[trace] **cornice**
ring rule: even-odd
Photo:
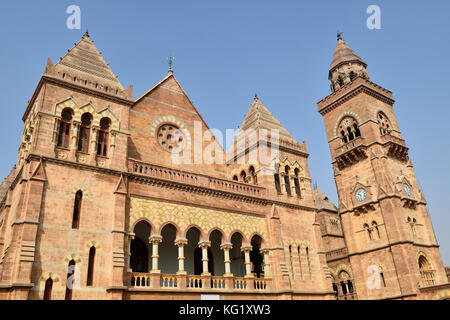
[[[348,84],[343,87],[337,91],[333,93],[321,100],[317,102],[319,110],[318,111],[322,116],[329,112],[333,110],[347,101],[356,96],[360,93],[365,93],[387,104],[392,106],[396,100],[393,99],[392,92],[368,80],[358,77],[355,81]]]
[[[159,177],[151,177],[125,171],[94,166],[87,164],[83,164],[67,160],[58,159],[34,154],[29,154],[27,161],[32,160],[40,160],[55,163],[62,165],[114,175],[119,177],[121,175],[128,178],[130,182],[134,181],[138,183],[142,183],[170,189],[176,189],[184,191],[197,193],[214,196],[219,196],[239,201],[254,203],[264,206],[275,204],[281,206],[294,209],[309,211],[316,211],[316,208],[297,204],[288,203],[271,199],[235,193],[223,190],[219,190],[203,186],[195,186],[188,184]]]
[[[24,122],[35,101],[41,88],[45,83],[49,83],[61,86],[70,89],[78,91],[89,95],[101,98],[117,103],[130,106],[134,105],[134,101],[104,92],[87,87],[83,86],[63,80],[57,77],[51,76],[45,73],[40,79],[38,84],[32,96],[27,105],[27,107],[22,118]]]

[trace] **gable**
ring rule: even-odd
[[[201,152],[196,152],[194,157],[194,147],[195,141],[201,141],[201,137],[194,137],[194,128],[201,129],[204,134],[209,128],[204,120],[171,72],[170,74],[137,99],[130,111],[130,128],[129,157],[134,159],[166,166],[181,166],[186,170],[222,176],[226,173],[224,163],[225,153],[222,147],[216,143],[216,147],[212,148],[211,144],[215,140],[205,141],[201,147]],[[161,127],[169,124],[182,131],[185,138],[182,143],[189,143],[191,148],[190,153],[190,161],[184,161],[180,164],[173,161],[172,154],[163,148],[159,140],[158,131]],[[212,149],[217,150],[215,163],[205,163],[202,158],[206,154],[210,154]],[[200,163],[194,163],[195,160],[200,160]]]

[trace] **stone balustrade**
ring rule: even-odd
[[[360,137],[357,137],[357,138],[335,149],[335,157],[337,157],[355,148],[363,145],[364,141],[364,139]]]
[[[220,290],[243,291],[255,292],[256,291],[269,291],[271,278],[252,278],[236,277],[214,276],[175,274],[157,274],[147,273],[129,272],[129,284],[131,289],[145,289],[149,290],[158,289],[169,289],[175,291],[181,289],[215,291]]]
[[[266,189],[262,187],[226,179],[218,178],[214,178],[205,175],[183,171],[181,170],[167,168],[133,159],[129,159],[128,164],[128,172],[171,181],[196,186],[208,188],[216,190],[220,190],[233,193],[250,196],[264,198],[266,194]]]

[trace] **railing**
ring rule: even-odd
[[[254,281],[254,289],[259,290],[266,290],[267,288],[267,280],[265,279],[256,278]]]
[[[203,286],[203,281],[201,277],[202,276],[187,276],[186,281],[186,287],[189,288],[202,288]]]
[[[131,286],[136,287],[150,287],[150,274],[142,273],[132,273],[131,280]]]
[[[160,281],[160,287],[163,288],[169,288],[178,287],[178,283],[176,275],[161,274]]]
[[[435,274],[434,270],[422,270],[424,271],[420,271],[424,286],[431,286],[435,285]]]
[[[182,289],[223,290],[252,291],[266,291],[271,290],[269,286],[271,279],[259,278],[248,279],[243,277],[227,278],[223,276],[215,276],[207,277],[199,275],[187,275],[165,274],[156,274],[132,272],[130,274],[129,283],[132,288],[140,288],[149,290],[156,289],[177,290]]]
[[[247,289],[247,282],[245,278],[234,278],[233,281],[233,289]]]
[[[261,197],[265,197],[265,188],[258,186],[230,180],[218,178],[212,178],[208,176],[175,169],[171,169],[160,166],[147,163],[133,159],[128,159],[128,171],[134,173],[141,174],[146,176],[158,178],[204,187],[252,196]]]
[[[221,277],[213,277],[215,276],[211,277],[211,288],[216,289],[222,289],[226,288],[226,282],[225,278]]]
[[[362,145],[363,145],[364,140],[362,139],[364,138],[358,137],[353,140],[335,149],[335,155],[336,157],[346,152]]]
[[[381,136],[382,140],[386,142],[393,142],[402,146],[406,147],[406,141],[398,137],[394,136],[390,134],[385,134]]]

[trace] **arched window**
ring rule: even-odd
[[[87,153],[89,149],[89,145],[90,129],[92,120],[92,116],[88,113],[84,113],[81,118],[81,123],[78,141],[78,151],[86,152]]]
[[[363,226],[366,231],[367,231],[369,238],[369,240],[373,240],[372,231],[368,224],[364,224],[364,226]]]
[[[252,272],[256,278],[258,278],[262,277],[264,272],[263,267],[263,256],[260,251],[262,240],[259,236],[256,235],[252,237],[251,242],[252,249],[250,253],[250,260],[252,264],[252,268],[253,268]]]
[[[69,147],[70,131],[71,123],[73,115],[73,111],[69,108],[65,108],[62,112],[61,115],[61,119],[59,123],[59,129],[58,133],[57,146],[60,147],[68,148]]]
[[[286,165],[285,168],[284,176],[285,188],[288,195],[291,196],[290,175],[289,177],[289,175],[290,167]]]
[[[294,179],[294,183],[297,196],[300,197],[301,195],[300,185],[299,180],[299,174],[300,170],[297,168],[295,168],[294,172],[295,174]]]
[[[53,280],[50,278],[48,278],[45,283],[45,286],[43,299],[46,300],[51,300],[52,290],[53,284]]]
[[[377,115],[377,121],[379,126],[380,134],[382,135],[386,134],[390,134],[391,130],[392,130],[392,126],[389,120],[383,112],[379,112]]]
[[[344,81],[342,77],[340,75],[338,78],[338,83],[340,87],[343,87],[344,85]]]
[[[338,294],[338,288],[336,284],[334,283],[331,285],[333,286],[333,290],[335,294],[336,297]]]
[[[74,260],[71,260],[68,265],[68,268],[66,285],[65,300],[72,300],[72,296],[73,286],[75,282],[75,277],[77,276],[75,273],[75,268],[76,264]]]
[[[276,189],[278,194],[281,194],[281,186],[279,173],[275,173],[274,176],[274,181]]]
[[[250,166],[249,169],[249,173],[252,179],[253,184],[257,184],[257,178],[255,170],[256,169],[252,166]]]
[[[293,267],[293,256],[292,247],[293,246],[289,245],[289,257],[291,270],[292,274],[292,277],[295,278],[295,273]]]
[[[376,222],[374,220],[372,223],[372,230],[376,232],[376,236],[377,236],[379,240],[380,238],[380,234],[378,226]]]
[[[301,248],[299,245],[297,248],[298,255],[298,259],[300,272],[300,277],[303,278],[302,262],[301,255]]]
[[[107,148],[109,132],[111,121],[109,118],[102,118],[100,121],[100,128],[98,136],[97,151],[97,155],[103,156],[107,156]]]
[[[349,116],[345,116],[341,121],[338,127],[338,129],[341,135],[341,140],[345,143],[349,142],[361,136],[360,130],[358,125],[354,118]]]
[[[75,195],[74,207],[72,225],[72,229],[78,229],[79,227],[80,216],[82,201],[82,192],[80,189]]]
[[[235,181],[238,181],[238,179],[237,175],[234,175],[232,179]]]
[[[243,182],[247,182],[246,179],[246,174],[244,170],[242,171],[241,171],[240,175],[242,183]]]
[[[306,247],[306,256],[308,268],[309,277],[311,280],[312,276],[311,263],[311,259],[309,249],[310,248]]]
[[[356,77],[356,75],[352,70],[349,75],[350,76],[350,80],[353,81]]]
[[[423,284],[423,285],[428,286],[434,285],[435,284],[434,275],[434,269],[433,271],[431,265],[427,259],[424,255],[420,255],[418,262]]]
[[[88,269],[87,274],[87,286],[92,286],[93,284],[94,268],[95,258],[96,248],[93,246],[92,246],[89,251]]]

